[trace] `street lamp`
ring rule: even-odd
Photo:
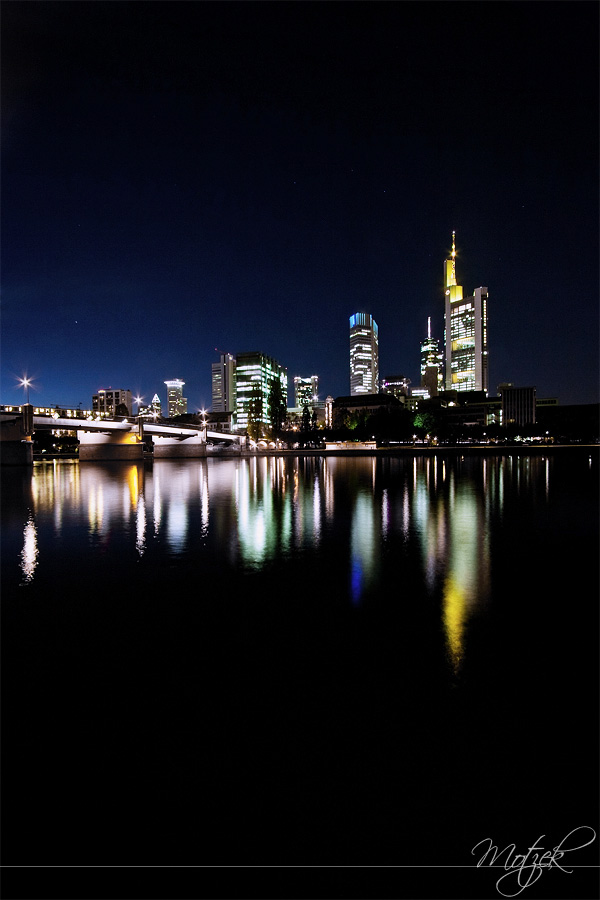
[[[24,378],[20,379],[19,383],[26,391],[26,402],[29,406],[29,389],[32,381],[25,376]]]

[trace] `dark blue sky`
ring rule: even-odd
[[[419,347],[431,315],[434,334],[443,336],[443,262],[456,229],[459,280],[469,292],[482,284],[489,288],[490,390],[506,379],[570,404],[598,401],[598,6],[593,3],[144,3],[3,3],[2,312],[2,403],[22,401],[16,378],[26,373],[35,378],[34,404],[89,406],[98,387],[128,388],[149,400],[156,391],[165,402],[164,379],[182,377],[190,410],[209,405],[215,348],[234,353],[258,348],[287,366],[289,376],[319,374],[322,396],[349,393],[348,316],[360,309],[371,313],[379,323],[381,374],[404,374],[419,383]]]

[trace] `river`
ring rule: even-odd
[[[4,863],[24,865],[106,865],[473,866],[472,848],[486,837],[525,849],[542,834],[557,839],[598,821],[598,448],[564,448],[535,454],[453,453],[375,457],[296,456],[101,464],[54,460],[2,472]],[[538,896],[570,896],[577,873],[559,885],[554,874]],[[472,888],[461,882],[455,896],[494,896],[495,877]],[[573,862],[597,863],[597,840]],[[57,810],[69,825],[67,834],[55,827]]]

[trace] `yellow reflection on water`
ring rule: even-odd
[[[465,592],[454,574],[450,572],[445,581],[443,603],[443,622],[447,645],[454,668],[458,669],[463,657],[463,647],[466,612],[466,599]]]

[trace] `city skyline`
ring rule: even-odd
[[[189,411],[211,407],[211,370],[222,352],[236,355],[256,346],[287,368],[289,377],[318,374],[321,398],[348,394],[347,318],[359,310],[370,313],[380,327],[380,373],[401,372],[418,385],[424,324],[431,317],[432,335],[442,340],[444,311],[441,261],[449,255],[451,230],[457,230],[461,284],[490,287],[489,394],[502,382],[536,386],[538,397],[557,396],[562,404],[598,402],[597,10],[593,4],[446,4],[432,9],[422,4],[95,4],[10,3],[3,11],[3,288],[1,402],[21,404],[25,395],[17,379],[31,377],[31,403],[85,408],[100,388],[128,389],[147,403],[173,373],[185,377]],[[534,44],[529,37],[543,16],[544,26]]]

